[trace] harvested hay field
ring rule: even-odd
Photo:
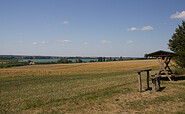
[[[162,90],[157,92],[149,91],[138,92],[137,73],[132,70],[147,68],[152,68],[151,74],[155,73],[159,69],[159,65],[157,60],[139,60],[135,61],[110,62],[94,63],[72,64],[43,65],[39,65],[27,66],[4,69],[0,69],[0,113],[93,113],[156,113],[185,113],[185,76],[179,76],[178,80],[171,82],[164,80],[161,81]],[[143,90],[146,89],[146,73],[142,73]],[[151,82],[150,85],[151,88]]]
[[[12,68],[0,69],[0,77],[20,76],[39,76],[52,75],[56,75],[75,74],[88,74],[101,73],[120,72],[131,70],[134,70],[144,68],[148,68],[156,66],[159,66],[158,62],[155,60],[136,60],[134,61],[129,61],[111,62],[105,62],[99,63],[101,62],[91,63],[83,63],[65,64],[56,64],[50,65],[52,64],[46,65],[36,65],[24,66],[16,67]]]

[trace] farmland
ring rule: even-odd
[[[134,60],[132,61],[128,61],[93,63],[84,63],[62,64],[39,65],[35,65],[15,67],[3,69],[0,69],[0,112],[3,113],[120,113],[129,112],[133,113],[137,112],[141,113],[145,112],[152,113],[181,113],[185,112],[185,80],[182,76],[178,78],[180,80],[171,82],[162,79],[161,85],[163,89],[157,92],[149,91],[138,92],[137,74],[134,70],[146,68],[152,68],[150,74],[154,74],[159,68],[158,60]],[[146,89],[146,73],[142,73],[143,90]],[[151,82],[150,85],[151,88]]]

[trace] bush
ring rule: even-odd
[[[72,61],[67,59],[62,59],[58,61],[56,62],[58,63],[72,63]]]
[[[96,62],[94,60],[90,60],[89,62]]]
[[[185,73],[185,68],[176,68],[173,70],[176,75],[181,75]]]
[[[57,62],[37,62],[34,64],[57,64]]]
[[[84,62],[80,59],[76,60],[76,63],[80,63]]]

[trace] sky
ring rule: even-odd
[[[52,56],[94,56],[107,56],[142,57],[147,53],[149,53],[160,50],[169,51],[168,46],[168,42],[178,26],[182,24],[182,20],[185,20],[185,0],[0,0],[0,55],[29,55]]]

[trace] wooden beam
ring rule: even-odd
[[[141,72],[138,72],[138,79],[139,89],[140,93],[142,91],[142,87],[141,76]]]
[[[158,76],[162,69],[163,69],[166,74],[166,76],[170,79],[168,80],[172,81],[168,74],[168,73],[165,68],[164,65],[164,64],[167,59],[167,57],[165,57],[163,58],[162,56],[161,61],[159,61],[160,65],[161,65],[159,73],[156,75]]]
[[[161,66],[158,71],[157,76],[161,73],[162,69],[162,66]],[[159,64],[161,64],[162,58],[161,56],[161,62],[159,58],[158,60]],[[164,63],[163,62],[163,64],[164,64]]]
[[[168,69],[171,74],[173,74],[173,73],[169,66],[168,65],[170,62],[172,57],[168,57],[170,58],[164,63],[166,64],[165,69],[169,68]]]
[[[149,90],[149,71],[147,71],[147,90]]]

